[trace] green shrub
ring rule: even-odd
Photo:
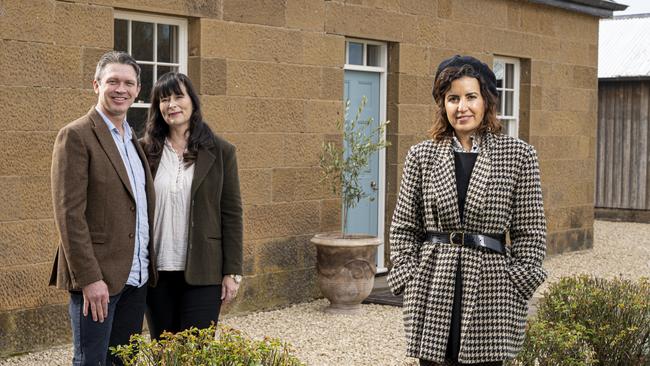
[[[218,333],[215,326],[204,329],[192,328],[188,330],[174,334],[170,333],[163,333],[159,341],[154,340],[150,341],[141,335],[133,335],[128,345],[111,348],[112,353],[117,356],[128,366],[188,366],[192,365],[211,366],[299,366],[303,365],[291,352],[290,346],[277,339],[267,338],[257,341],[253,340],[243,335],[240,331],[219,324]]]
[[[524,347],[517,360],[527,366],[536,355],[539,365],[552,365],[564,355],[576,363],[570,363],[565,360],[554,364],[569,365],[590,365],[617,366],[650,365],[650,283],[647,278],[636,281],[617,279],[610,280],[585,276],[563,278],[551,286],[540,302],[537,313],[537,318],[529,323]]]

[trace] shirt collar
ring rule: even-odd
[[[470,139],[472,143],[472,147],[471,147],[470,151],[465,151],[465,150],[455,134],[453,134],[452,137],[452,149],[456,152],[460,152],[479,153],[480,149],[481,137],[475,134],[474,134],[470,136]]]
[[[95,109],[100,115],[108,127],[110,131],[120,133],[112,122],[101,110],[101,109],[96,106],[95,105]],[[130,140],[132,138],[131,129],[126,119],[124,119],[123,124],[124,133],[124,137],[126,140]]]

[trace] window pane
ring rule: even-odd
[[[498,61],[496,61],[493,67],[493,71],[496,77],[497,81],[497,88],[503,88],[504,82],[503,84],[504,72],[504,64]]]
[[[506,63],[506,88],[508,88],[512,89],[514,84],[514,64],[512,64],[508,63],[507,65]]]
[[[154,24],[150,23],[132,21],[132,55],[136,60],[147,61],[153,61],[153,38]]]
[[[177,47],[178,39],[178,26],[158,24],[157,41],[157,54],[158,62],[178,63],[178,51]]]
[[[380,47],[376,45],[367,45],[367,66],[381,66],[380,63]]]
[[[497,115],[499,116],[503,114],[503,106],[502,108],[503,102],[503,92],[502,90],[498,90],[498,94],[497,109]]]
[[[160,64],[157,68],[157,76],[156,80],[160,78],[163,75],[168,72],[174,71],[178,71],[178,67],[174,66],[160,66]]]
[[[510,116],[514,115],[513,114],[514,95],[514,91],[506,91],[505,94],[505,115]]]
[[[360,43],[350,42],[348,44],[348,63],[354,65],[363,65],[363,44]]]
[[[153,65],[140,65],[141,69],[141,90],[136,102],[145,103],[149,103],[151,88],[152,90],[154,73],[153,69],[154,69]]]
[[[128,52],[128,20],[120,19],[114,19],[114,50]]]
[[[134,130],[139,139],[143,136],[143,134],[145,125],[148,111],[148,108],[139,107],[133,107],[128,110],[127,115],[127,120],[129,124]]]

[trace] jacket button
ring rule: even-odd
[[[129,238],[134,238],[134,234],[133,233],[129,233]]]
[[[135,212],[135,207],[131,206],[133,207],[130,207],[130,210],[133,212]]]

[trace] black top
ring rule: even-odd
[[[464,223],[464,207],[471,175],[474,166],[478,155],[477,153],[454,152],[455,167],[456,183],[457,189],[459,210],[461,223]]]

